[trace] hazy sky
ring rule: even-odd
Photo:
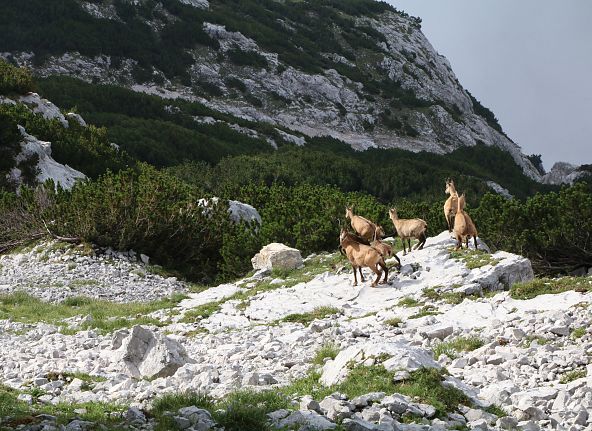
[[[494,112],[507,134],[529,154],[542,154],[545,167],[549,169],[555,161],[567,161],[577,164],[592,163],[592,0],[387,0],[394,6],[422,19],[422,30],[438,52],[448,58],[461,84],[486,106]]]

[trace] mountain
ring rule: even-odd
[[[54,1],[26,0],[17,3],[3,0],[0,28],[4,36],[0,42],[0,55],[13,63],[30,67],[38,77],[47,78],[58,98],[67,96],[71,82],[55,76],[75,77],[93,85],[110,84],[172,100],[185,100],[205,107],[193,115],[195,122],[211,124],[218,122],[233,126],[235,132],[276,145],[282,142],[303,144],[316,136],[332,136],[359,150],[376,147],[442,154],[483,143],[506,151],[529,178],[541,181],[541,174],[515,143],[504,133],[495,116],[460,85],[447,59],[437,53],[421,31],[421,21],[384,3],[370,0],[323,1],[225,0],[210,2],[203,0],[58,0]],[[229,116],[269,129],[263,133],[217,117]],[[67,102],[85,103],[71,98]]]

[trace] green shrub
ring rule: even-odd
[[[510,290],[510,294],[512,298],[525,300],[530,299],[543,294],[556,294],[571,290],[575,290],[585,292],[592,290],[592,279],[588,277],[563,277],[559,278],[536,278],[530,281],[517,283],[512,286]]]
[[[12,93],[23,94],[35,90],[35,85],[31,74],[28,69],[15,67],[1,59],[0,60],[0,95],[4,95]]]
[[[227,51],[226,50],[226,54],[233,63],[240,66],[249,66],[261,68],[266,68],[269,66],[266,58],[262,55],[255,51],[246,51],[239,48],[231,49]]]

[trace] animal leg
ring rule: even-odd
[[[477,241],[477,237],[475,236],[473,236],[475,248],[476,251],[478,248]]]
[[[467,250],[469,247],[469,238],[471,237],[467,236],[465,240]]]
[[[448,216],[447,214],[446,219],[448,225],[448,229],[449,233],[452,232],[452,228],[451,221],[452,218],[449,214]]]
[[[354,276],[354,286],[357,286],[358,282],[357,279],[357,275],[356,271],[357,267],[352,264]]]
[[[379,264],[382,268],[384,272],[384,278],[381,284],[387,284],[388,282],[388,268],[385,263],[381,262],[379,262]]]
[[[408,249],[410,253],[412,251],[411,242],[411,238],[409,238],[407,239],[408,243]]]
[[[360,274],[361,282],[365,282],[365,279],[363,275],[362,268],[363,267],[358,267],[358,270]]]
[[[376,287],[381,277],[382,273],[383,272],[379,270],[376,264],[370,267],[373,272],[377,275],[377,277],[371,285],[372,287]]]
[[[455,246],[455,250],[459,250],[462,246],[462,239],[461,237],[457,235],[456,237],[457,243],[456,248]]]

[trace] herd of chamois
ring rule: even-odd
[[[350,220],[351,226],[356,233],[349,232],[346,228],[342,228],[340,234],[340,247],[352,265],[354,276],[354,285],[357,285],[357,272],[359,272],[361,281],[365,281],[362,272],[363,267],[369,267],[377,276],[371,287],[375,287],[378,283],[386,285],[388,277],[388,268],[384,260],[391,256],[395,257],[400,267],[400,260],[393,251],[391,246],[381,241],[385,234],[384,229],[375,223],[361,216],[354,214],[351,207],[346,207],[345,217]],[[449,232],[453,232],[457,242],[456,250],[462,247],[463,241],[469,247],[468,243],[470,238],[474,239],[475,249],[477,249],[477,230],[470,216],[464,211],[465,203],[465,193],[459,196],[452,180],[448,179],[446,183],[445,193],[450,195],[444,205],[444,213],[448,226]],[[427,223],[423,220],[418,218],[410,219],[399,219],[396,208],[390,208],[389,216],[394,226],[396,233],[401,239],[403,246],[403,254],[407,254],[407,250],[411,252],[411,239],[417,239],[418,242],[413,249],[422,249],[427,239]],[[380,280],[384,272],[384,279]]]

